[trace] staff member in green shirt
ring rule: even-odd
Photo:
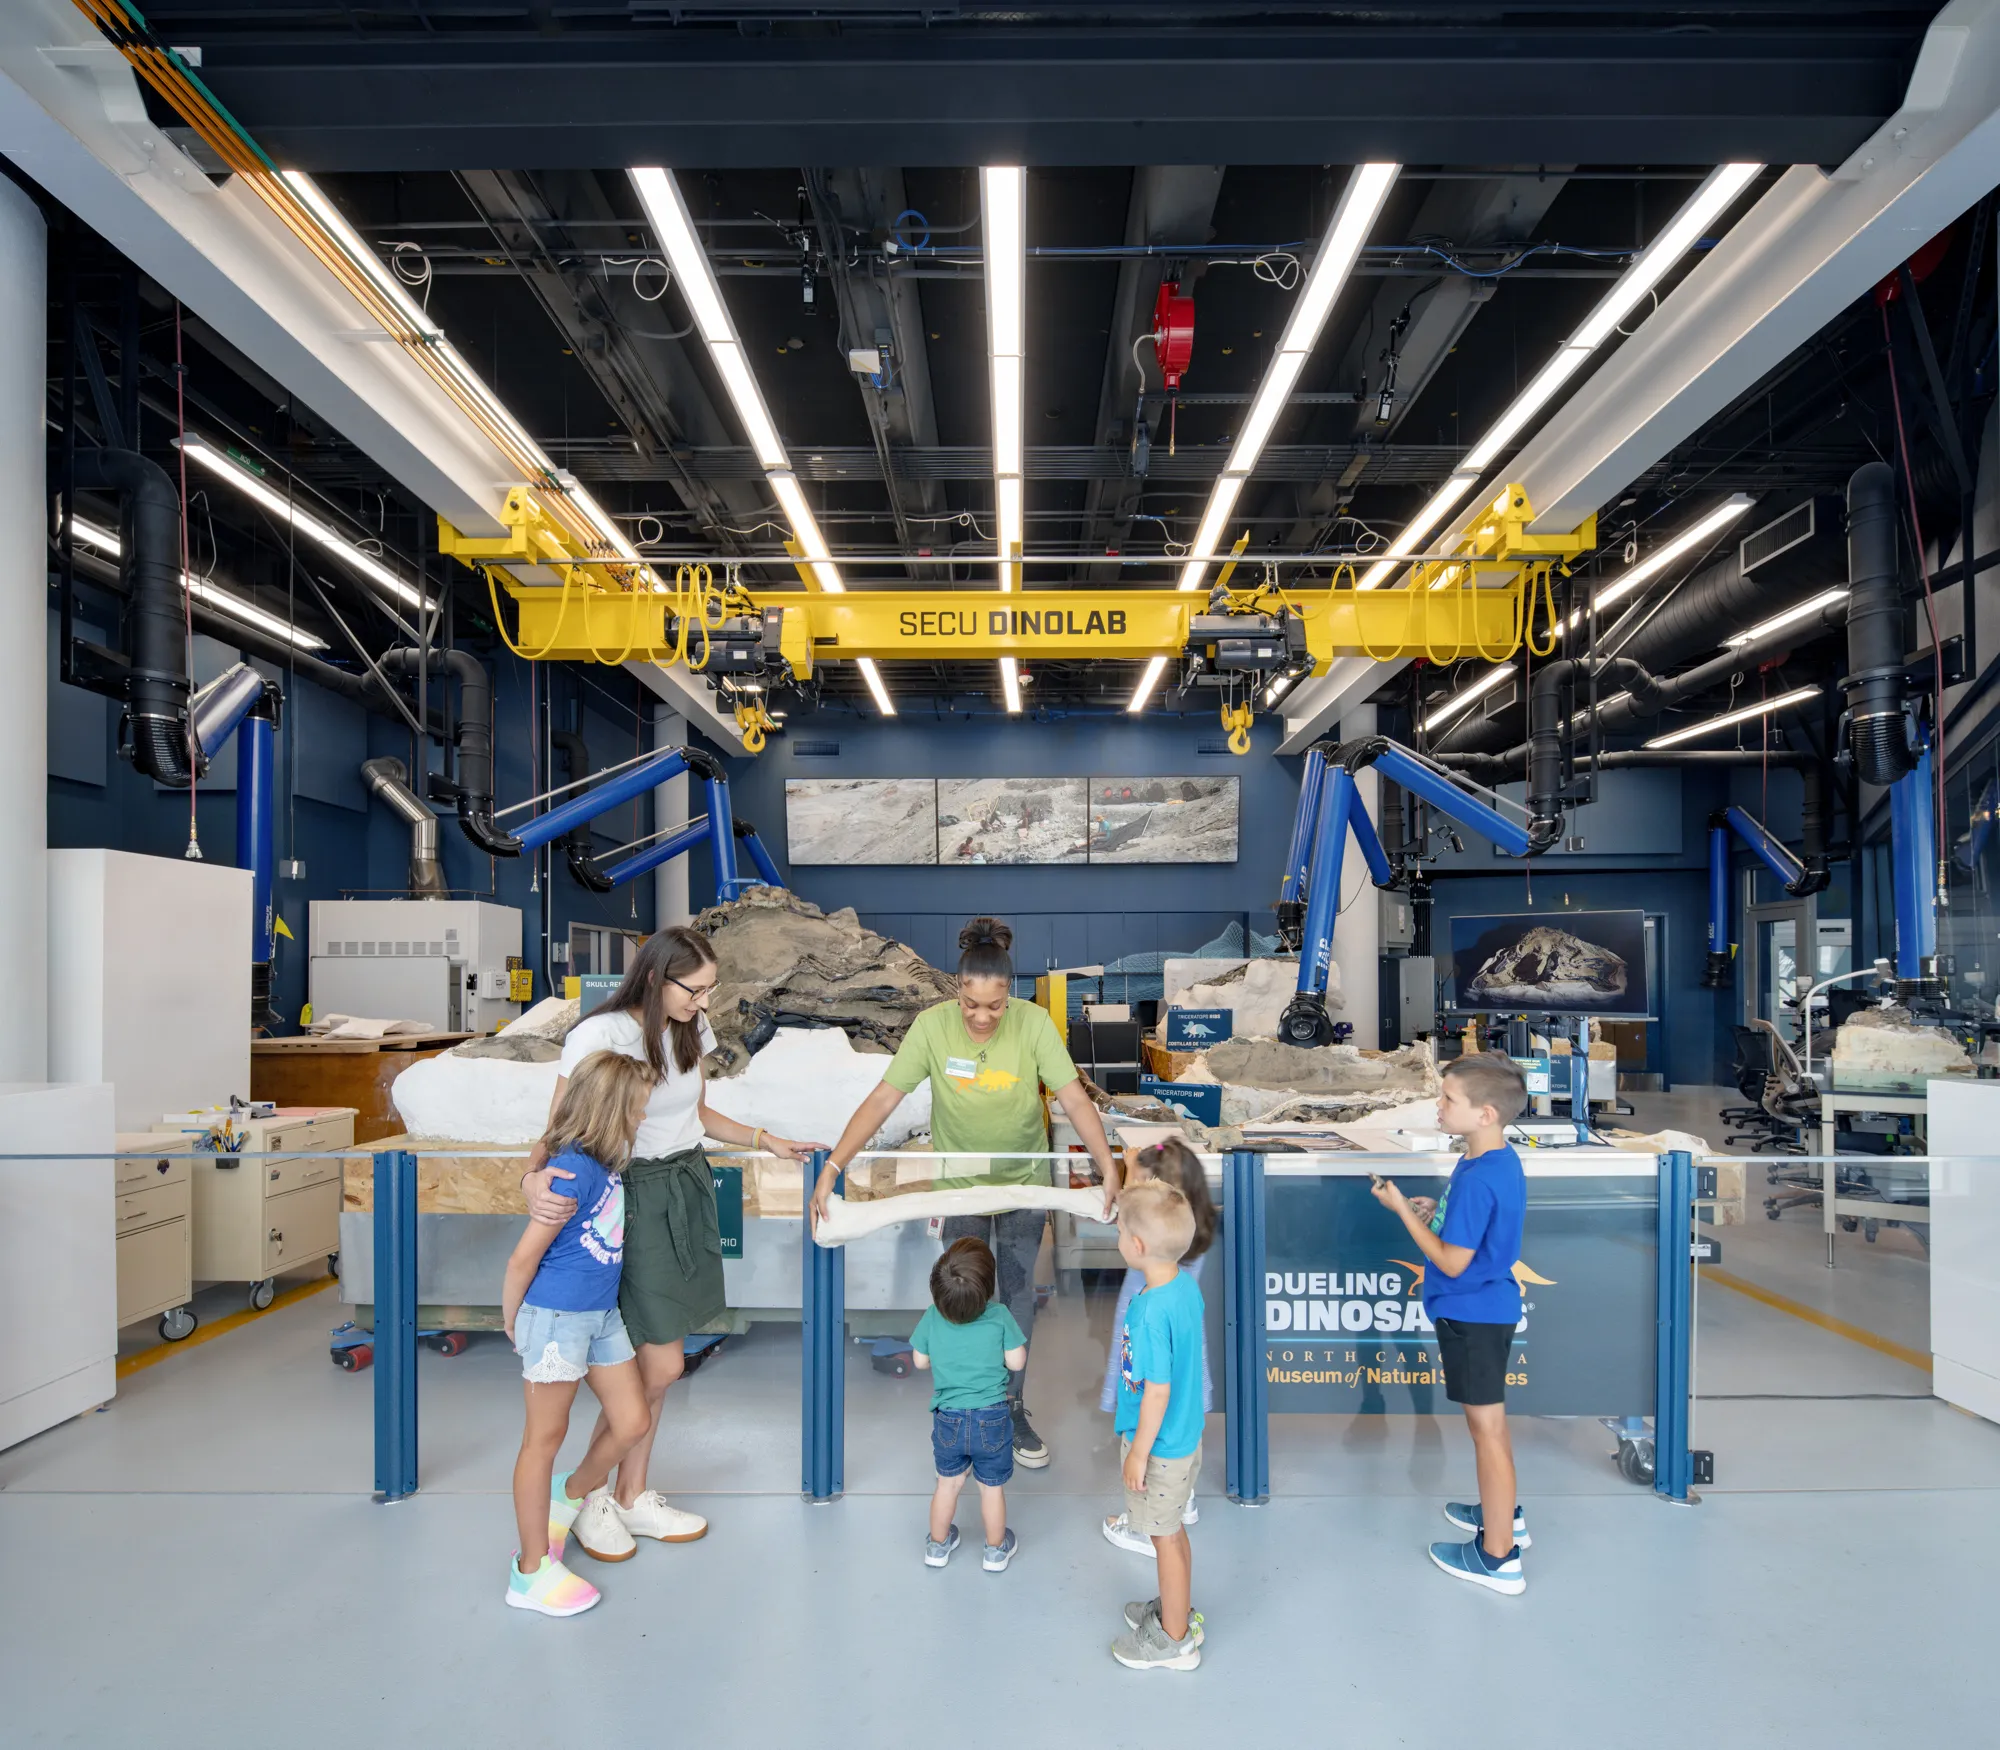
[[[934,1146],[944,1154],[1045,1154],[1049,1148],[1043,1088],[1056,1098],[1103,1176],[1106,1219],[1111,1219],[1120,1176],[1099,1117],[1046,1010],[1012,996],[1011,927],[998,920],[981,916],[961,930],[958,1000],[932,1006],[917,1017],[881,1082],[851,1118],[815,1187],[811,1215],[815,1223],[824,1215],[837,1175],[863,1149],[907,1095],[929,1080],[932,1089]],[[998,1298],[1031,1341],[1035,1310],[1034,1271],[1047,1219],[1045,1210],[1019,1210],[994,1215],[948,1218],[941,1226],[945,1245],[968,1235],[985,1240],[997,1260]],[[1024,1407],[1025,1368],[1009,1375],[1008,1394],[1016,1462],[1029,1469],[1046,1467],[1052,1454],[1033,1428]],[[940,1178],[939,1185],[1049,1183],[1046,1161],[994,1160],[979,1178]]]

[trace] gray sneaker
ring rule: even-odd
[[[928,1566],[940,1568],[946,1565],[951,1555],[959,1545],[961,1535],[955,1524],[950,1527],[947,1540],[940,1542],[926,1537],[924,1562]]]
[[[1130,1629],[1137,1631],[1148,1614],[1157,1618],[1160,1612],[1160,1601],[1157,1596],[1149,1600],[1127,1602],[1124,1611],[1125,1620]],[[1189,1610],[1189,1634],[1198,1646],[1205,1637],[1204,1620],[1200,1612]]]
[[[985,1546],[982,1565],[986,1572],[1000,1572],[1005,1570],[1018,1549],[1018,1537],[1011,1528],[1005,1528],[1002,1543],[997,1545],[989,1544]]]
[[[1138,1670],[1152,1669],[1191,1670],[1199,1666],[1204,1635],[1197,1620],[1191,1612],[1188,1631],[1184,1639],[1176,1643],[1167,1636],[1159,1618],[1156,1601],[1149,1601],[1141,1607],[1141,1619],[1128,1634],[1113,1641],[1111,1648],[1114,1657],[1121,1665]]]

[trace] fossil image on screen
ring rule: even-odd
[[[787,850],[793,865],[934,865],[938,859],[936,780],[909,779],[786,780]]]
[[[1641,912],[1605,912],[1569,915],[1561,924],[1527,917],[1452,920],[1454,963],[1460,970],[1459,1005],[1470,1008],[1507,1007],[1602,1014],[1645,1009]]]
[[[1086,781],[1080,778],[1014,778],[1006,779],[939,779],[937,786],[937,862],[941,865],[1018,864],[1082,864],[1086,862]]]
[[[1093,777],[1089,781],[1089,853],[1092,864],[1183,863],[1234,863],[1237,859],[1239,779],[1232,777]]]

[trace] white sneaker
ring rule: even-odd
[[[608,1487],[601,1487],[588,1495],[569,1533],[574,1546],[599,1562],[621,1562],[636,1555],[637,1543],[619,1513]]]
[[[1184,1508],[1181,1521],[1184,1526],[1193,1526],[1199,1522],[1199,1510],[1195,1498],[1191,1496]]]
[[[647,1537],[670,1543],[685,1543],[698,1540],[706,1534],[708,1523],[703,1516],[671,1506],[657,1490],[646,1490],[630,1508],[613,1501],[613,1506],[625,1529],[635,1537]]]
[[[1104,1537],[1116,1547],[1154,1559],[1157,1553],[1151,1539],[1135,1532],[1130,1528],[1128,1512],[1121,1512],[1102,1520],[1101,1525]]]

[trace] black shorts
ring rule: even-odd
[[[1462,1405],[1481,1406],[1503,1403],[1512,1341],[1517,1327],[1512,1324],[1461,1321],[1440,1316],[1435,1323],[1448,1400]]]

